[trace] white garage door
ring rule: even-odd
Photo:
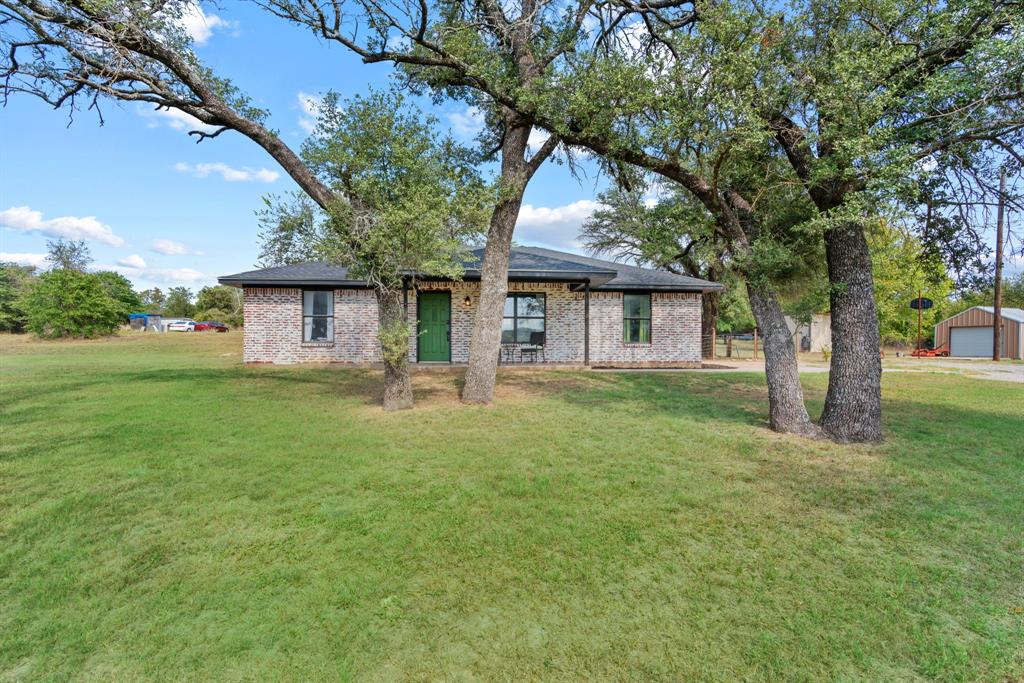
[[[993,350],[993,329],[989,327],[965,327],[961,328],[950,328],[950,355],[962,357],[991,357]]]

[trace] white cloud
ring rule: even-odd
[[[157,128],[162,124],[179,131],[191,131],[196,130],[208,133],[212,133],[219,129],[215,126],[211,126],[203,123],[189,114],[180,110],[172,108],[155,109],[141,104],[137,108],[137,113],[147,120],[147,128]]]
[[[1013,275],[1024,270],[1024,253],[1004,248],[1003,261],[1003,272],[1004,278]],[[986,263],[993,267],[995,263],[995,257],[993,253],[984,259]]]
[[[80,217],[68,216],[44,219],[42,213],[24,205],[0,211],[0,225],[21,232],[35,232],[52,237],[76,240],[89,240],[120,247],[125,241],[114,233],[111,227],[102,223],[93,216]]]
[[[204,252],[192,249],[188,247],[183,243],[163,238],[153,240],[151,250],[157,253],[165,255],[184,255],[188,254],[202,256]]]
[[[45,267],[48,263],[47,254],[43,253],[18,253],[0,252],[0,262],[13,262],[22,265],[27,265],[39,268]]]
[[[96,264],[92,269],[98,271],[110,270],[122,274],[127,278],[172,285],[187,285],[214,280],[212,276],[192,268],[160,268],[136,267],[125,265],[120,262],[116,264]]]
[[[528,204],[522,205],[517,221],[517,236],[523,241],[540,243],[554,247],[579,249],[583,246],[578,239],[582,223],[601,205],[593,200],[580,200],[567,205],[558,207],[538,207]]]
[[[133,254],[129,256],[118,260],[118,265],[135,268],[145,268],[146,264],[145,260],[137,254]]]
[[[281,176],[278,172],[264,168],[254,169],[246,167],[239,169],[234,168],[222,162],[210,163],[202,163],[191,165],[180,161],[174,167],[176,171],[190,173],[199,178],[205,178],[215,173],[220,175],[227,182],[256,182],[271,183],[276,181]]]
[[[546,131],[534,127],[531,131],[528,140],[528,148],[531,154],[535,154],[540,149],[550,136]]]
[[[298,125],[308,134],[313,134],[315,130],[319,113],[320,107],[323,101],[323,95],[310,94],[300,91],[297,95],[299,106],[302,113],[298,120]]]
[[[206,13],[198,3],[193,2],[186,5],[183,9],[178,22],[191,38],[196,45],[203,45],[212,37],[214,30],[233,29],[238,27],[236,22],[228,21],[217,15]]]
[[[477,106],[468,106],[462,111],[450,112],[445,115],[449,121],[453,131],[457,137],[464,139],[471,139],[480,133],[485,124],[485,118],[483,113]]]

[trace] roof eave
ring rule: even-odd
[[[337,279],[333,278],[322,279],[314,278],[290,279],[262,279],[240,278],[232,276],[218,277],[218,283],[223,285],[237,287],[298,287],[309,286],[364,287],[368,286],[367,282],[358,280]]]
[[[603,291],[621,291],[625,290],[636,291],[688,292],[689,293],[701,293],[715,291],[724,291],[726,287],[717,283],[708,283],[705,285],[690,285],[674,284],[670,285],[664,284],[660,285],[629,283],[624,284],[618,283],[611,283],[596,289]]]

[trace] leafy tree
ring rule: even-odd
[[[757,324],[750,307],[748,298],[741,280],[734,274],[728,274],[725,280],[726,288],[720,299],[720,306],[717,330],[726,334],[752,331]]]
[[[305,0],[258,3],[287,20],[306,26],[321,38],[342,43],[370,62],[390,60],[389,54],[405,55],[411,81],[439,96],[454,95],[482,107],[488,124],[485,139],[494,144],[490,156],[499,162],[501,179],[487,234],[488,247],[482,263],[481,295],[470,347],[471,360],[462,398],[470,402],[490,402],[493,393],[512,235],[527,183],[560,143],[555,135],[531,150],[533,123],[501,99],[480,97],[472,88],[479,80],[495,78],[524,93],[531,91],[552,63],[572,47],[586,14],[587,3],[567,13],[549,4],[528,2],[511,18],[500,5],[472,3],[428,17],[429,5],[397,7],[409,13],[411,36],[452,36],[448,46],[482,67],[476,74],[448,67],[468,64],[446,49],[443,53],[425,54],[419,42],[388,34],[401,18],[388,19],[384,5],[377,6],[381,13],[370,19],[367,45],[331,28],[327,10]],[[215,129],[189,131],[200,140],[212,138],[230,129],[241,133],[269,152],[316,205],[327,212],[337,198],[275,133],[263,126],[267,113],[254,107],[237,88],[200,63],[179,20],[191,6],[191,0],[145,3],[117,0],[89,4],[77,0],[0,0],[14,39],[1,57],[8,76],[2,91],[30,93],[55,106],[76,107],[79,102],[108,97],[180,109]],[[336,3],[339,24],[346,23],[343,3]],[[474,27],[489,27],[486,38],[473,34]]]
[[[713,223],[704,208],[691,201],[685,194],[676,193],[651,203],[646,184],[632,183],[630,190],[618,185],[598,196],[600,207],[582,225],[581,241],[591,252],[709,281],[721,283],[727,272],[727,242],[716,234]],[[711,345],[718,322],[721,293],[710,290],[702,296],[702,327],[703,355],[708,358],[713,352]]]
[[[13,263],[0,263],[0,331],[9,332],[21,332],[25,330],[28,316],[25,308],[24,299],[30,286],[36,279],[35,268],[31,266],[24,266]]]
[[[224,311],[232,311],[241,307],[242,303],[241,291],[237,288],[220,285],[204,287],[199,290],[195,304],[198,310],[206,310],[215,308]]]
[[[930,338],[935,323],[949,315],[948,299],[953,287],[942,261],[935,253],[925,249],[915,235],[905,234],[884,222],[867,234],[872,257],[880,336],[884,343],[902,345],[917,344],[917,311],[910,308],[909,303],[919,295],[935,301],[935,307],[922,312],[922,326],[924,339]]]
[[[242,293],[241,289],[220,285],[202,288],[198,293],[195,305],[197,318],[203,320],[216,320],[235,326],[240,326],[243,322],[243,308]]]
[[[164,314],[173,318],[187,318],[192,317],[196,309],[194,304],[192,303],[194,295],[188,288],[179,286],[170,288],[164,307]]]
[[[56,241],[47,241],[48,260],[52,268],[59,269],[73,270],[84,272],[92,260],[89,248],[84,241],[69,241],[60,239]]]
[[[807,0],[768,12],[757,2],[718,3],[682,18],[686,5],[616,3],[600,7],[602,49],[573,52],[570,72],[555,79],[546,97],[518,97],[515,107],[559,134],[565,143],[583,145],[607,157],[646,168],[677,182],[703,202],[728,231],[731,212],[746,234],[732,234],[733,245],[755,240],[765,217],[759,202],[781,188],[799,186],[814,212],[812,219],[792,227],[820,239],[828,264],[832,316],[837,342],[821,424],[828,435],[840,441],[871,441],[881,438],[879,341],[869,251],[864,232],[887,205],[908,200],[894,191],[927,177],[930,158],[956,157],[938,168],[969,167],[990,186],[994,149],[1020,161],[1022,82],[1024,63],[1018,9],[1013,3],[960,1],[936,5],[890,1],[860,2]],[[750,300],[765,335],[770,398],[775,384],[771,365],[790,367],[789,355],[773,351],[779,343],[791,346],[774,323],[778,316],[759,305],[756,291]],[[779,400],[790,399],[790,422],[801,425],[791,374]]]
[[[319,38],[344,45],[370,63],[391,61],[400,64],[411,85],[439,97],[451,96],[472,104],[484,114],[486,125],[480,141],[487,150],[483,158],[499,163],[499,188],[487,231],[481,271],[481,289],[470,341],[468,366],[462,393],[463,402],[488,404],[492,399],[499,355],[502,319],[507,293],[507,276],[513,233],[527,183],[561,143],[556,134],[531,148],[534,121],[511,106],[507,91],[528,95],[539,90],[549,67],[573,48],[590,2],[568,7],[532,0],[506,5],[490,2],[470,2],[431,6],[427,3],[335,3],[330,8],[309,0],[261,0],[260,4],[283,19],[308,29]],[[499,82],[508,90],[499,97],[480,83]]]
[[[704,206],[673,183],[653,200],[648,185],[634,180],[628,190],[618,187],[599,195],[602,206],[583,224],[582,241],[593,251],[713,282],[729,282],[731,289],[744,289],[742,279],[736,277],[735,260],[728,241],[716,230],[714,218]],[[814,264],[821,258],[815,244],[790,229],[790,224],[804,220],[806,213],[793,206],[800,204],[780,192],[783,201],[773,200],[781,205],[771,212],[773,220],[762,226],[760,239],[752,245],[758,258],[757,275],[768,281],[783,302],[803,292],[824,273]],[[717,327],[721,301],[730,309],[722,329],[728,331],[751,330],[755,325],[746,292],[731,292],[723,299],[719,292],[707,292],[702,298],[702,334],[706,345],[705,354],[711,355],[710,342]],[[749,265],[741,264],[748,272],[753,272]]]
[[[106,293],[115,303],[122,316],[121,322],[128,323],[129,314],[140,310],[142,304],[139,296],[134,290],[131,282],[119,273],[108,271],[100,271],[93,274],[98,278]]]
[[[406,106],[400,94],[379,92],[341,102],[335,93],[328,94],[320,109],[316,134],[303,146],[302,159],[339,199],[321,212],[300,195],[287,200],[269,198],[261,219],[264,228],[263,263],[282,263],[314,257],[348,266],[353,274],[368,281],[374,289],[379,313],[379,339],[385,368],[384,407],[389,410],[411,407],[413,398],[408,368],[409,327],[402,297],[408,271],[458,279],[467,254],[466,242],[481,233],[491,195],[472,167],[472,155],[449,139],[435,141],[432,131],[435,121]]]
[[[101,98],[147,103],[185,112],[213,129],[188,131],[200,141],[209,140],[230,129],[244,135],[272,156],[306,195],[299,203],[315,204],[318,211],[343,225],[348,198],[329,187],[275,132],[265,127],[266,112],[255,107],[239,89],[200,62],[179,19],[192,8],[191,0],[145,3],[122,0],[88,3],[73,0],[0,0],[3,48],[0,52],[0,68],[7,76],[0,84],[0,93],[6,96],[16,93],[32,95],[58,108],[64,106],[75,110],[85,101],[94,109]],[[531,156],[502,155],[502,167],[508,171],[497,222],[510,236],[526,180],[554,149],[554,141]],[[505,118],[514,124],[501,136],[506,144],[522,152],[527,149],[531,127],[509,112]],[[499,325],[505,282],[501,279],[501,300],[495,309]],[[180,294],[174,303],[168,298],[168,308],[184,308]],[[484,268],[491,274],[495,267],[485,258]],[[363,247],[355,243],[347,245],[356,253]],[[352,233],[352,238],[361,239],[362,233]],[[493,291],[488,292],[489,299],[497,300]]]
[[[140,295],[142,306],[145,312],[154,313],[161,313],[166,302],[166,296],[159,287],[142,291]]]
[[[974,306],[994,306],[994,286],[990,279],[986,286],[966,292],[960,297],[952,302],[950,315]],[[1002,306],[1009,308],[1024,308],[1024,271],[1005,279],[1002,289]]]
[[[28,315],[26,327],[30,331],[43,338],[82,337],[93,337],[114,332],[127,316],[123,303],[111,297],[102,277],[72,269],[53,269],[43,274],[30,288],[25,300],[25,309]]]

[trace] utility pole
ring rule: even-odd
[[[922,294],[921,290],[919,287],[917,305],[918,312],[918,316],[917,349],[919,352],[922,348],[922,304],[921,306]]]
[[[1005,167],[1000,172],[1000,182],[997,215],[997,231],[995,263],[994,299],[993,314],[993,361],[999,361],[1001,353],[1001,305],[1002,283],[1003,247],[1003,231],[1005,184]]]

